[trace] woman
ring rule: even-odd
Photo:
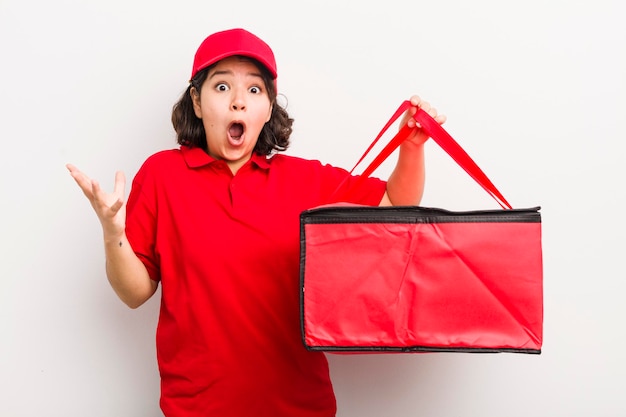
[[[70,164],[68,170],[91,203],[103,227],[107,277],[119,297],[133,309],[141,305],[154,294],[160,281],[163,290],[157,334],[157,351],[161,382],[161,408],[166,416],[265,416],[334,417],[337,408],[324,353],[306,351],[300,337],[298,296],[299,256],[299,214],[307,208],[341,201],[369,205],[418,205],[424,186],[424,143],[428,138],[416,125],[412,137],[400,147],[398,163],[387,182],[372,177],[359,183],[343,169],[278,153],[288,148],[293,120],[276,101],[277,68],[273,52],[265,42],[242,28],[210,34],[196,51],[190,85],[173,109],[172,119],[180,148],[159,152],[146,160],[134,178],[127,204],[124,200],[125,175],[117,172],[113,194],[104,192],[97,183]],[[421,106],[441,123],[446,119],[415,95],[402,123],[416,124],[410,117]]]

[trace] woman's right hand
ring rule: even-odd
[[[67,164],[66,166],[70,173],[89,201],[101,223],[105,240],[119,240],[123,236],[125,231],[126,207],[124,199],[125,179],[123,172],[119,171],[115,173],[115,183],[113,193],[108,193],[104,192],[97,181],[90,178],[73,165]]]

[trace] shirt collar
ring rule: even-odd
[[[183,157],[186,163],[189,168],[197,168],[214,163],[219,161],[208,154],[202,149],[198,147],[190,147],[185,145],[181,145],[180,149]],[[250,161],[258,167],[262,169],[269,169],[271,158],[253,153]]]

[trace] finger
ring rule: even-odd
[[[411,105],[416,107],[420,107],[421,99],[418,95],[413,95],[410,99]]]
[[[124,203],[124,192],[126,179],[124,173],[121,171],[116,171],[115,177],[114,194],[118,196],[118,199],[111,205],[110,210],[112,215],[115,215],[122,207]]]
[[[120,210],[123,205],[123,201],[120,197],[120,199],[116,200],[114,204],[110,207],[111,214],[114,215]]]
[[[444,115],[440,114],[434,118],[436,122],[437,122],[441,125],[445,123],[447,119],[448,118]]]
[[[106,200],[106,196],[104,192],[103,192],[99,183],[97,180],[92,179],[91,182],[91,192],[93,196],[93,200],[92,200],[94,204],[102,205],[105,204]]]
[[[91,191],[92,189],[91,182],[90,178],[80,171],[75,166],[68,164],[67,167],[70,172],[70,174],[75,181],[88,199],[92,199],[93,195]]]
[[[421,102],[419,106],[421,109],[430,114],[431,108],[431,106],[429,102],[425,101],[421,101]]]
[[[86,177],[87,176],[75,166],[71,164],[66,164],[66,167],[70,173],[73,177],[78,176],[82,176]]]
[[[117,171],[115,175],[114,193],[120,196],[124,196],[125,184],[126,182],[124,173],[121,171]]]
[[[413,128],[418,125],[414,117],[417,112],[418,107],[412,107],[407,110],[406,116],[405,114],[406,124],[407,124],[409,128]]]

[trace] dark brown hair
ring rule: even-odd
[[[268,70],[256,60],[249,58],[244,58],[254,63],[260,69],[272,107],[272,113],[270,119],[263,127],[253,152],[262,155],[269,155],[277,151],[285,151],[289,145],[289,139],[292,132],[293,119],[289,117],[287,112],[276,100],[277,95],[276,86]],[[201,120],[195,114],[190,89],[195,88],[199,94],[210,70],[215,64],[197,73],[186,90],[181,96],[179,100],[173,107],[171,120],[177,135],[177,144],[193,147],[198,147],[207,150],[206,134]]]

